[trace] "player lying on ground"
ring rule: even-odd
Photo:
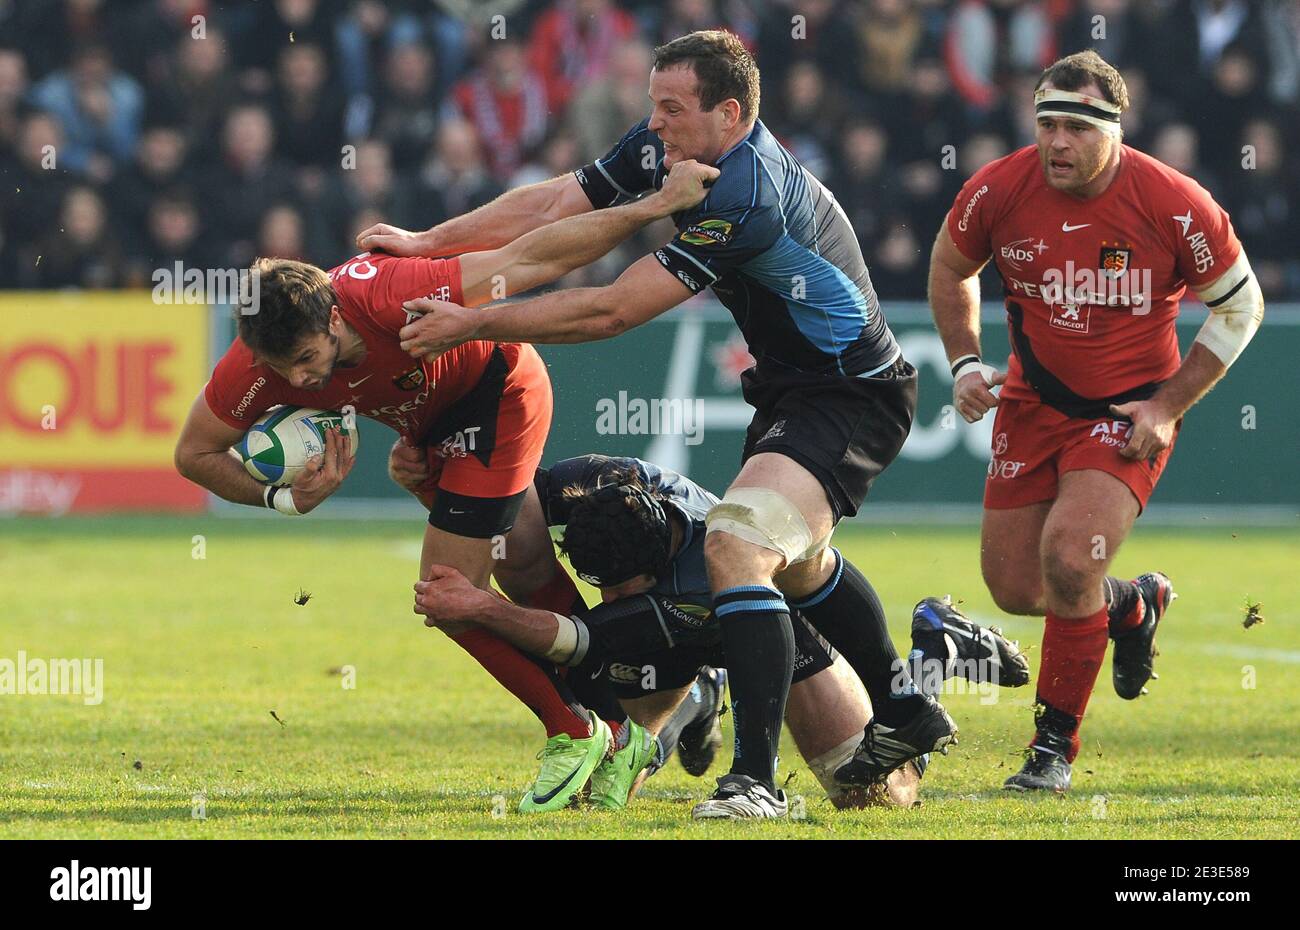
[[[678,232],[666,246],[634,263],[609,287],[569,290],[479,312],[445,301],[416,301],[410,306],[428,315],[403,331],[403,345],[416,356],[440,352],[477,338],[565,344],[610,338],[660,315],[708,286],[735,315],[757,364],[743,376],[744,397],[756,409],[744,447],[742,469],[709,519],[706,557],[736,705],[737,753],[713,798],[696,806],[695,816],[784,816],[786,809],[775,788],[775,759],[795,651],[791,609],[800,609],[843,655],[868,689],[875,715],[856,755],[863,778],[874,782],[908,760],[952,743],[957,727],[940,705],[895,671],[898,658],[869,583],[850,565],[843,569],[827,547],[837,521],[858,512],[874,479],[897,455],[910,429],[916,402],[916,371],[904,358],[884,319],[854,232],[832,194],[787,151],[758,118],[759,74],[753,59],[735,35],[712,31],[692,33],[657,49],[650,79],[651,117],[631,129],[605,157],[564,177],[508,193],[478,210],[419,235],[380,226],[361,235],[363,245],[412,254],[442,254],[504,243],[556,217],[603,209],[654,191],[682,158],[714,165],[722,172],[702,204],[673,216]]]
[[[1092,51],[1061,59],[1043,72],[1036,92],[1037,142],[982,168],[964,186],[936,239],[931,262],[929,301],[952,367],[955,407],[972,423],[997,407],[985,495],[981,546],[984,578],[998,606],[1011,613],[1046,616],[1037,694],[1036,730],[1025,766],[1004,785],[1015,790],[1068,790],[1081,722],[1110,638],[1114,640],[1113,683],[1121,698],[1136,699],[1151,676],[1156,628],[1174,596],[1169,577],[1154,571],[1127,582],[1107,575],[1108,566],[1150,497],[1170,455],[1184,415],[1221,378],[1252,337],[1263,317],[1263,296],[1227,215],[1197,182],[1121,142],[1120,120],[1129,98],[1120,74]],[[978,272],[991,257],[1006,286],[1006,308],[1013,354],[1004,373],[980,361]],[[1207,306],[1210,315],[1181,364],[1175,326],[1180,299],[1189,286]]]
[[[630,720],[631,743],[615,752],[616,765],[592,778],[592,797],[604,807],[619,808],[656,759],[653,736],[659,736],[658,764],[681,733],[683,763],[692,774],[702,774],[713,754],[701,763],[700,735],[717,731],[716,716],[722,682],[712,670],[728,664],[707,578],[704,550],[706,517],[719,499],[685,477],[638,459],[589,455],[565,460],[538,472],[536,483],[548,524],[564,528],[560,544],[580,577],[600,588],[603,603],[578,617],[519,607],[474,587],[457,570],[434,565],[428,578],[416,585],[416,609],[433,625],[470,621],[482,625],[527,651],[567,666],[598,656]],[[795,657],[786,720],[799,751],[836,807],[860,806],[885,799],[908,807],[915,799],[925,757],[910,761],[868,791],[850,785],[836,775],[855,766],[853,757],[870,716],[869,699],[856,675],[797,611],[794,615]],[[921,676],[937,689],[954,666],[969,679],[1018,686],[1028,682],[1028,664],[1017,648],[995,632],[980,628],[937,599],[928,598],[917,605],[913,633],[914,659],[944,670],[936,677]],[[707,692],[698,704],[682,704],[693,688]],[[700,708],[693,719],[677,711],[680,706]]]
[[[227,500],[293,515],[311,512],[342,483],[353,463],[339,435],[330,432],[324,455],[289,488],[271,488],[254,481],[226,452],[264,411],[280,403],[356,412],[389,425],[427,458],[427,479],[416,493],[430,510],[421,560],[421,578],[431,564],[451,564],[483,588],[494,573],[503,590],[521,602],[568,612],[579,596],[571,579],[554,557],[532,483],[551,421],[552,396],[544,364],[531,346],[475,340],[435,360],[413,360],[399,346],[398,330],[411,319],[402,302],[431,293],[476,304],[491,300],[502,287],[510,293],[540,285],[600,256],[648,222],[698,202],[714,169],[683,163],[659,195],[604,216],[574,217],[522,238],[501,249],[442,260],[362,254],[328,272],[301,262],[265,258],[256,263],[258,305],[240,308],[237,337],[192,408],[176,445],[175,464],[181,474]],[[612,735],[605,719],[622,719],[608,689],[579,674],[570,686],[550,665],[536,661],[483,629],[448,627],[445,632],[543,721],[547,735],[540,775],[521,803],[524,810],[547,810],[567,804],[575,771],[584,779],[605,755]]]

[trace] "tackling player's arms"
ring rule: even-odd
[[[266,506],[267,487],[254,479],[229,451],[245,433],[221,421],[210,409],[202,392],[194,402],[183,426],[174,451],[174,464],[179,474],[224,499],[235,503],[260,507]],[[345,442],[336,430],[326,432],[326,452],[310,461],[291,486],[292,500],[298,512],[304,514],[315,508],[339,487],[355,462],[355,455],[345,452]]]
[[[651,255],[639,259],[609,286],[560,290],[529,300],[481,309],[469,309],[444,301],[423,298],[406,302],[403,308],[425,315],[401,330],[402,348],[416,357],[439,354],[473,339],[544,344],[582,343],[612,338],[663,313],[693,296],[693,292]]]
[[[593,209],[591,202],[572,173],[509,191],[485,205],[424,231],[410,231],[381,223],[370,227],[359,234],[356,241],[361,250],[376,250],[399,256],[437,257],[499,248],[538,228]]]
[[[624,206],[570,217],[533,231],[498,249],[461,255],[460,261],[464,306],[477,306],[551,282],[573,270],[596,261],[641,228],[654,221],[688,209],[703,200],[707,192],[706,185],[719,175],[718,169],[691,161],[682,161],[673,166],[661,190]]]

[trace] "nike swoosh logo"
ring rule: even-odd
[[[1063,222],[1062,231],[1067,233],[1079,229],[1086,228],[1092,224],[1081,224],[1072,226],[1065,222]]]
[[[564,781],[560,783],[557,787],[543,796],[534,795],[533,799],[535,803],[544,804],[553,798],[571,782],[578,772],[580,767],[575,768]]]
[[[349,382],[349,388],[354,388],[358,386],[363,383],[371,377],[373,377],[373,373],[355,382]]]

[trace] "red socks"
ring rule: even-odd
[[[584,739],[591,735],[588,716],[553,669],[550,674],[536,661],[511,644],[485,629],[476,628],[456,635],[451,638],[477,660],[481,666],[535,714],[545,726],[547,738],[564,733],[576,739]]]
[[[1079,750],[1078,724],[1082,720],[1104,658],[1108,642],[1108,611],[1104,608],[1092,615],[1080,618],[1061,618],[1049,611],[1046,618],[1037,690],[1038,701],[1075,718],[1076,723],[1067,760],[1072,762]]]

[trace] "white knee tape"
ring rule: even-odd
[[[808,766],[829,797],[833,800],[848,791],[849,787],[836,782],[834,775],[837,770],[849,761],[862,741],[861,734],[855,734],[844,742],[813,760],[808,760]]]
[[[780,493],[766,488],[746,487],[729,490],[724,498],[709,511],[706,518],[707,532],[725,532],[751,543],[783,554],[788,565],[807,558],[807,552],[813,543],[810,530],[798,508]]]

